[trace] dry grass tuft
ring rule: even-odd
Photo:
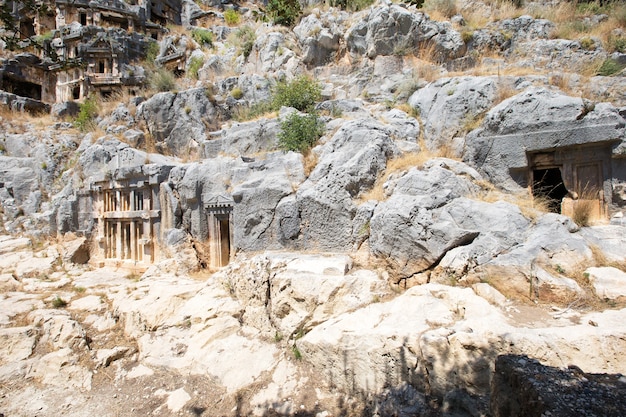
[[[317,166],[318,160],[318,154],[311,150],[309,150],[304,156],[304,171],[305,177],[308,177],[315,168]]]
[[[430,151],[421,140],[420,146],[421,152],[407,152],[396,158],[388,160],[386,168],[381,174],[371,189],[361,194],[358,201],[364,202],[370,200],[384,201],[388,197],[385,192],[384,188],[384,184],[388,181],[392,174],[401,173],[412,168],[421,168],[428,161],[434,158],[440,157],[452,159],[458,159],[451,147],[447,146],[443,146],[435,151]]]
[[[475,183],[481,188],[481,191],[472,197],[477,200],[492,203],[499,201],[504,201],[518,206],[522,215],[534,222],[543,214],[550,212],[548,199],[538,197],[534,197],[527,192],[523,192],[515,194],[511,194],[500,191],[494,185],[487,181],[480,181]]]

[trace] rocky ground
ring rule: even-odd
[[[484,282],[466,288],[431,283],[400,291],[383,278],[384,270],[363,268],[346,255],[304,254],[273,252],[243,256],[218,273],[177,273],[170,263],[154,266],[141,276],[115,269],[93,268],[70,261],[80,259],[82,239],[68,239],[53,244],[41,243],[25,238],[2,238],[2,309],[0,381],[0,411],[6,416],[44,416],[54,414],[71,416],[218,415],[480,415],[488,411],[489,385],[496,355],[500,353],[523,353],[557,367],[573,364],[597,372],[623,372],[624,335],[620,328],[626,314],[620,297],[609,303],[580,298],[559,306],[510,300]]]

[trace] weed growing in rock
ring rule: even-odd
[[[424,4],[424,8],[429,12],[433,13],[438,13],[444,17],[449,18],[457,14],[457,9],[455,0],[427,0]]]
[[[85,132],[93,130],[96,126],[95,125],[95,118],[98,114],[98,107],[96,101],[94,97],[90,97],[90,98],[80,105],[80,110],[75,120],[75,125],[80,131]]]
[[[324,125],[319,119],[316,113],[307,114],[303,115],[293,111],[281,124],[281,131],[278,136],[279,142],[279,146],[284,150],[305,153],[312,147],[323,134],[324,130]]]
[[[196,57],[191,58],[188,68],[188,73],[192,78],[197,79],[198,79],[198,73],[199,71],[202,67],[204,63],[204,59],[196,56]]]
[[[302,359],[302,355],[301,353],[295,344],[292,347],[292,352],[296,360],[300,360]]]
[[[213,43],[213,35],[211,31],[204,29],[197,28],[192,30],[191,34],[193,39],[202,46],[212,47]]]
[[[170,72],[165,69],[161,68],[152,74],[150,81],[151,87],[158,92],[164,92],[171,91],[176,89],[176,83],[175,76]]]
[[[333,7],[337,7],[344,10],[356,12],[357,11],[363,10],[373,4],[375,2],[372,0],[331,0],[329,4]]]
[[[223,12],[224,19],[225,21],[228,26],[235,26],[239,24],[240,20],[240,16],[239,14],[236,10],[232,9],[228,9]]]
[[[145,61],[149,64],[150,64],[154,63],[155,59],[156,59],[159,53],[159,43],[155,41],[151,40],[147,43],[145,50]]]
[[[239,49],[239,53],[243,54],[245,59],[247,59],[251,53],[253,47],[256,40],[256,35],[253,29],[249,26],[244,26],[237,29],[233,36],[229,37],[229,41],[235,45]]]
[[[58,296],[57,296],[52,300],[52,304],[54,308],[63,308],[67,306],[67,301]]]
[[[243,91],[238,87],[234,87],[231,91],[231,96],[237,100],[241,99],[243,96]]]
[[[245,106],[237,107],[234,112],[232,116],[234,120],[239,121],[247,121],[255,119],[259,117],[269,115],[274,111],[271,102],[267,101],[263,101],[254,104],[250,106]]]
[[[616,74],[623,70],[625,67],[624,65],[611,58],[607,58],[602,64],[598,70],[596,75],[607,76]]]

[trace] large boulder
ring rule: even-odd
[[[580,323],[548,328],[540,326],[532,328],[510,322],[500,310],[474,294],[472,290],[431,284],[411,288],[392,301],[374,304],[356,311],[343,314],[315,327],[296,343],[304,361],[310,364],[327,383],[352,392],[379,392],[385,387],[407,383],[440,399],[453,390],[463,390],[471,394],[486,395],[489,391],[495,358],[502,353],[523,353],[543,361],[552,366],[565,366],[575,363],[582,367],[600,372],[624,372],[624,364],[619,359],[626,348],[622,332],[614,333],[626,314],[626,310],[593,313],[582,317]],[[591,319],[597,327],[588,324]]]
[[[473,130],[466,138],[464,160],[478,167],[491,181],[508,190],[519,190],[520,185],[525,186],[526,177],[520,173],[525,172],[529,163],[527,154],[534,151],[587,144],[618,142],[623,139],[626,132],[624,120],[616,108],[606,103],[594,104],[580,98],[571,97],[543,88],[533,87],[500,103],[488,112],[480,129]]]
[[[466,177],[456,174],[449,166],[459,164],[441,159],[432,161],[422,170],[413,168],[397,179],[394,186],[388,186],[388,192],[393,192],[389,199],[378,204],[375,209],[370,224],[370,251],[376,256],[382,258],[404,278],[427,269],[437,263],[446,252],[458,246],[466,245],[478,236],[480,228],[474,226],[466,228],[456,224],[442,208],[454,199],[472,194],[478,188]]]
[[[0,194],[3,208],[5,213],[12,218],[26,214],[34,214],[39,210],[42,198],[40,188],[37,161],[33,158],[17,158],[4,156],[0,156]]]
[[[385,169],[388,159],[399,154],[399,150],[390,137],[387,127],[378,122],[358,120],[345,123],[326,144],[322,145],[319,150],[319,163],[305,182],[301,185],[296,194],[301,223],[302,244],[306,247],[317,247],[324,250],[349,250],[354,243],[353,224],[357,209],[353,200],[373,186],[380,172]]]
[[[341,37],[345,29],[341,23],[346,19],[346,12],[340,14],[339,19],[335,19],[331,13],[325,13],[321,19],[313,13],[302,19],[294,29],[294,32],[297,36],[303,48],[302,62],[308,65],[317,66],[322,65],[330,61],[335,53],[340,49],[340,43]]]
[[[233,124],[229,128],[216,132],[210,133],[210,139],[202,143],[203,151],[202,153],[205,158],[213,158],[225,154],[239,156],[245,156],[255,154],[262,151],[272,151],[277,149],[278,142],[277,137],[280,127],[279,120],[275,118],[271,119],[261,119],[253,121]]]
[[[437,80],[418,90],[409,99],[409,104],[419,112],[424,128],[424,136],[427,146],[432,150],[447,146],[455,136],[463,136],[472,124],[481,117],[484,112],[491,108],[497,96],[498,90],[502,82],[500,77],[490,76],[483,77],[466,77],[444,78]]]
[[[167,92],[157,94],[139,105],[137,109],[137,119],[142,120],[153,137],[157,148],[163,152],[168,152],[175,155],[188,155],[198,152],[199,144],[204,140],[211,127],[217,127],[216,121],[220,118],[222,111],[214,102],[210,93],[206,88],[195,88],[177,93]]]
[[[374,58],[379,55],[392,55],[402,50],[406,51],[413,50],[430,45],[434,46],[436,57],[443,59],[457,56],[462,53],[464,45],[460,35],[449,22],[438,22],[430,20],[428,16],[420,12],[415,13],[400,5],[390,5],[384,4],[362,13],[362,19],[356,19],[356,23],[348,29],[345,36],[347,48],[351,53],[360,54],[365,54],[370,58]]]

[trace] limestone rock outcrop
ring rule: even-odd
[[[434,46],[434,53],[442,59],[457,57],[462,53],[464,45],[460,35],[449,22],[438,22],[430,20],[428,16],[420,12],[415,12],[399,5],[386,5],[380,5],[362,13],[363,17],[350,27],[346,33],[345,38],[348,51],[352,53],[365,55],[370,58],[374,58],[379,55],[391,55],[402,49],[406,51],[416,50],[430,46]]]

